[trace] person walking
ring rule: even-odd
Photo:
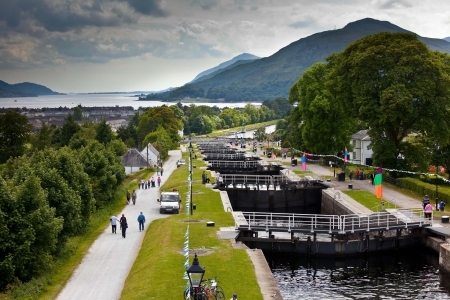
[[[138,189],[142,188],[141,187],[141,181],[138,181]]]
[[[133,189],[132,196],[133,205],[135,205],[137,197],[136,191],[134,190]]]
[[[162,166],[160,171],[161,175],[162,177],[163,175],[163,170],[164,170]]]
[[[433,209],[431,204],[429,202],[425,207],[424,212],[425,210],[425,218],[429,218],[427,219],[431,220],[431,217]]]
[[[157,176],[160,176],[160,167],[157,167]]]
[[[128,189],[126,194],[127,204],[131,203],[130,202],[131,195]]]
[[[144,223],[146,222],[145,215],[144,217],[143,212],[140,212],[140,214],[137,219],[137,220],[139,223],[139,230],[141,233],[141,230],[144,231]]]
[[[423,201],[423,207],[425,210],[426,205],[430,203],[430,198],[429,200],[428,195],[424,195],[426,196],[424,197],[422,203]]]
[[[122,237],[125,238],[126,238],[126,230],[128,227],[127,220],[123,213],[121,217],[119,223],[120,221],[120,227],[122,231]]]
[[[353,177],[353,171],[351,170],[349,174],[349,177],[351,181]]]
[[[356,177],[356,178],[354,179],[359,180],[359,169],[356,169],[355,173]]]
[[[111,216],[110,219],[111,224],[112,228],[112,233],[115,234],[116,234],[116,230],[117,220],[118,220],[116,216]]]
[[[445,208],[445,203],[442,199],[441,202],[439,204],[439,210],[443,212]]]
[[[158,187],[160,187],[161,183],[161,179],[158,175],[157,181],[158,183]]]
[[[155,187],[155,180],[153,176],[152,177],[151,179],[152,187]]]

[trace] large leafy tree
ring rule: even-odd
[[[113,138],[113,133],[110,125],[106,123],[106,120],[102,120],[102,121],[95,125],[96,132],[95,139],[104,145],[108,144]]]
[[[30,142],[32,146],[32,151],[39,151],[52,146],[52,138],[54,130],[54,129],[45,123],[41,121],[41,127],[38,133],[36,133],[30,137]]]
[[[182,121],[176,115],[173,110],[166,106],[161,106],[148,109],[140,118],[139,125],[137,130],[140,141],[143,141],[147,134],[151,132],[156,131],[159,126],[162,126],[167,131],[174,143],[178,143],[180,139],[178,131],[182,129],[183,127]]]
[[[449,124],[450,120],[450,84],[449,69],[450,55],[431,51],[414,34],[404,33],[389,33],[385,32],[368,36],[351,44],[341,53],[332,55],[327,59],[331,68],[329,89],[349,115],[367,122],[374,152],[374,163],[389,167],[395,167],[398,155],[405,150],[406,144],[404,140],[407,135],[412,132],[420,136],[432,146],[432,141],[439,140],[443,145],[448,142],[450,130]]]
[[[65,122],[59,132],[59,140],[60,146],[66,146],[69,144],[70,140],[77,132],[81,130],[81,126],[78,123],[77,124],[70,113],[65,119]]]
[[[290,99],[298,103],[298,108],[304,123],[301,127],[303,140],[303,146],[305,150],[320,154],[331,153],[343,149],[348,145],[353,128],[354,128],[352,119],[345,111],[344,107],[337,102],[335,96],[328,90],[326,86],[328,78],[328,71],[326,63],[316,63],[303,73],[295,85],[297,89]]]
[[[8,110],[5,112],[0,114],[0,163],[3,163],[11,157],[15,157],[23,155],[25,150],[25,145],[29,138],[32,129],[32,125],[28,121],[27,117],[23,115],[19,112],[15,110]]]

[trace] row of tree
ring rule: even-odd
[[[335,150],[354,147],[350,144],[351,135],[361,129],[367,129],[370,137],[374,164],[389,168],[401,167],[409,170],[424,171],[438,159],[441,165],[448,165],[450,158],[450,58],[448,54],[429,50],[414,34],[404,33],[381,33],[368,36],[351,44],[342,52],[329,56],[326,63],[316,63],[304,73],[290,90],[289,102],[297,105],[291,115],[278,124],[276,134],[288,141],[295,147],[311,153],[334,153]],[[434,147],[437,141],[441,146],[439,151]]]
[[[1,138],[3,148],[5,144],[12,145],[16,149],[15,153],[8,151],[11,157],[2,167],[0,175],[0,264],[0,289],[17,280],[26,281],[38,274],[46,271],[54,262],[54,257],[62,252],[69,237],[83,233],[91,218],[92,212],[111,202],[118,187],[125,178],[124,168],[121,163],[120,155],[127,149],[121,140],[112,140],[107,137],[111,133],[106,133],[104,124],[80,126],[69,117],[62,128],[57,129],[44,125],[39,133],[33,135],[29,130],[26,117],[15,111],[8,111],[0,116],[0,122],[14,119],[15,137],[19,131],[22,139],[32,141],[28,146],[14,144],[7,138]],[[3,126],[1,136],[5,137],[6,131]]]

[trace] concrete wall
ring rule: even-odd
[[[351,211],[345,204],[342,200],[342,197],[347,196],[341,192],[333,190],[323,190],[322,193],[321,210],[321,214],[332,215],[342,215],[355,214],[355,212]]]
[[[440,248],[439,265],[442,270],[448,274],[450,274],[450,245],[446,243],[445,244],[441,244]]]

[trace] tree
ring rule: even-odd
[[[0,114],[0,163],[3,163],[11,157],[15,157],[23,155],[25,151],[25,144],[28,140],[31,133],[33,127],[28,121],[27,117],[14,110],[8,110],[5,112]]]
[[[75,122],[71,114],[70,114],[65,118],[65,122],[63,125],[61,129],[59,138],[60,146],[66,146],[68,145],[70,140],[77,132],[81,130],[81,128],[79,124]]]
[[[144,141],[144,145],[147,145],[149,143],[153,145],[160,153],[161,158],[164,159],[168,156],[168,152],[169,150],[174,148],[174,145],[169,134],[168,133],[162,126],[159,126],[157,130],[150,133],[145,137]],[[158,145],[158,147],[155,146]]]
[[[83,110],[81,106],[82,105],[79,105],[74,108],[73,120],[74,119],[76,121],[81,121],[83,116],[82,115]]]
[[[449,125],[450,119],[450,79],[449,75],[450,55],[430,51],[427,46],[418,40],[416,35],[408,33],[389,33],[385,32],[368,36],[351,44],[342,53],[330,55],[327,60],[331,69],[329,89],[345,110],[352,116],[364,121],[370,126],[369,133],[374,151],[374,163],[386,167],[395,167],[394,163],[399,153],[404,151],[404,140],[407,135],[412,132],[430,141],[439,140],[442,145],[448,143],[450,129]]]
[[[95,125],[96,132],[95,139],[104,145],[108,144],[113,138],[113,133],[110,125],[106,123],[106,120],[102,120],[102,121]]]
[[[178,133],[179,130],[182,130],[183,126],[182,122],[176,115],[173,110],[165,106],[160,106],[148,109],[141,117],[139,123],[138,130],[138,136],[141,141],[145,138],[147,134],[156,130],[160,125],[167,131],[175,145],[180,141],[180,137]]]
[[[38,133],[35,133],[35,134],[31,136],[30,141],[32,148],[33,151],[39,151],[49,147],[51,147],[54,129],[49,126],[43,122],[41,120],[41,127]]]
[[[328,75],[327,65],[324,63],[316,63],[305,71],[296,84],[297,89],[296,94],[299,110],[302,116],[304,123],[302,127],[303,146],[305,150],[315,153],[333,153],[337,150],[348,146],[352,132],[354,128],[352,119],[343,108],[336,100],[334,95],[330,93],[326,86]],[[296,98],[292,95],[291,101]]]

